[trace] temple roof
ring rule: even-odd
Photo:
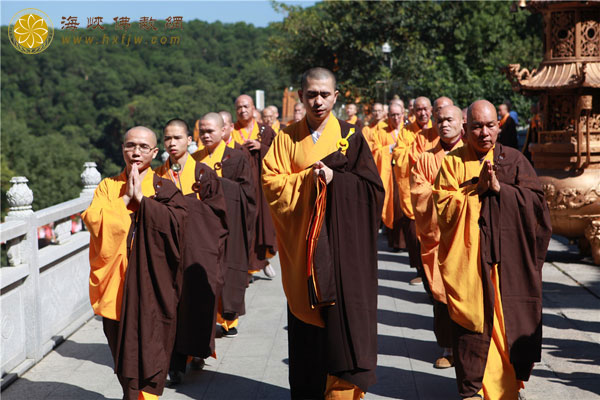
[[[570,89],[583,87],[596,88],[600,88],[600,62],[570,62],[568,63],[542,63],[540,70],[533,70],[521,69],[519,64],[511,64],[504,70],[514,89],[517,90],[528,90],[563,89]]]

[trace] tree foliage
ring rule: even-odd
[[[2,27],[1,58],[2,95],[1,100],[2,190],[3,200],[11,176],[25,175],[34,194],[34,209],[39,209],[76,197],[81,190],[80,177],[84,161],[95,161],[103,176],[116,175],[123,167],[121,148],[122,135],[128,127],[143,125],[153,129],[160,137],[164,123],[172,118],[184,118],[192,128],[196,119],[204,113],[225,109],[233,112],[233,100],[242,93],[253,94],[256,89],[264,89],[267,104],[281,105],[283,89],[289,84],[278,67],[268,61],[268,39],[273,32],[273,28],[258,28],[244,23],[228,24],[193,21],[184,24],[181,30],[146,32],[133,23],[125,37],[110,24],[104,25],[105,31],[86,29],[71,31],[56,29],[54,40],[47,50],[37,55],[23,55],[11,46],[7,36],[7,27]],[[179,36],[179,44],[170,44],[171,36]],[[142,38],[144,44],[134,45],[134,37]],[[160,41],[163,35],[169,40],[163,45]],[[157,21],[156,26],[162,27],[163,21]],[[113,37],[118,37],[118,42],[113,44]],[[151,44],[154,36],[158,43]]]
[[[322,66],[335,70],[341,94],[349,93],[349,101],[359,97],[366,102],[375,100],[382,101],[382,90],[377,91],[376,81],[386,81],[389,88],[405,100],[422,95],[434,98],[444,95],[451,97],[463,108],[478,98],[486,98],[496,104],[510,98],[520,112],[528,111],[528,101],[521,96],[513,93],[509,83],[499,69],[510,63],[518,63],[531,67],[537,66],[542,56],[541,17],[525,11],[511,12],[511,3],[504,1],[491,2],[487,1],[384,1],[372,2],[350,1],[326,1],[306,9],[277,4],[279,8],[288,12],[289,16],[277,26],[281,34],[270,37],[276,51],[270,54],[298,80],[301,73],[311,66]],[[382,51],[382,45],[386,41],[392,46],[391,63]]]

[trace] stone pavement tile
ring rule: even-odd
[[[594,400],[600,398],[600,393],[598,390],[598,378],[592,378],[578,379],[577,374],[565,378],[561,378],[544,363],[540,363],[535,366],[529,381],[525,383],[525,388],[523,393],[525,400],[552,400],[556,399],[579,400]]]

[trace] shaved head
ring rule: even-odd
[[[233,122],[231,113],[228,112],[228,111],[222,110],[224,111],[219,111],[219,115],[220,115],[225,125],[230,124]]]
[[[334,74],[328,69],[319,67],[315,67],[308,70],[302,75],[301,82],[301,89],[305,90],[309,79],[321,81],[326,80],[332,80],[334,90],[336,86],[336,79]]]
[[[130,129],[124,134],[123,138],[123,142],[125,143],[127,142],[130,135],[130,134],[135,133],[143,133],[145,137],[146,135],[148,140],[148,144],[154,147],[157,145],[157,138],[155,133],[150,129],[146,127],[142,126],[137,126]]]
[[[404,108],[404,102],[400,99],[392,99],[389,104],[390,106],[394,104],[398,104],[402,106],[403,110]]]
[[[236,100],[235,103],[237,121],[246,124],[251,124],[254,118],[254,114],[255,108],[254,103],[252,97],[244,94],[239,96]]]
[[[254,104],[253,99],[251,96],[244,94],[242,94],[236,98],[235,104],[236,106],[241,102],[246,102],[250,103],[254,108]]]
[[[175,118],[168,121],[165,125],[163,129],[163,133],[165,132],[168,127],[177,127],[183,129],[186,133],[186,135],[189,135],[189,128],[187,124],[184,120]]]
[[[201,117],[201,121],[207,120],[212,121],[214,122],[219,129],[223,128],[224,124],[224,122],[222,116],[218,113],[212,112],[210,112]]]
[[[480,100],[477,100],[468,107],[467,112],[467,124],[472,124],[474,115],[477,115],[477,112],[483,111],[492,112],[496,115],[496,109],[494,105],[490,102],[484,99]]]
[[[414,104],[415,107],[419,107],[417,106],[422,105],[429,107],[432,107],[430,99],[426,97],[422,96],[416,98]]]
[[[475,151],[480,158],[493,148],[497,140],[500,128],[497,116],[496,109],[492,103],[486,100],[478,100],[469,106],[467,113],[467,131],[466,138],[468,143]]]
[[[433,104],[433,115],[434,119],[437,119],[437,113],[444,107],[454,105],[453,101],[450,98],[443,96],[436,99]]]
[[[455,143],[463,136],[463,125],[462,110],[454,105],[448,105],[438,110],[436,121],[436,128],[441,140],[448,145]]]

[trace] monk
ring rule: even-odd
[[[268,278],[273,278],[276,274],[268,259],[274,256],[277,251],[277,245],[273,223],[266,199],[261,188],[262,162],[276,134],[271,127],[258,122],[252,117],[255,110],[252,98],[247,95],[242,95],[237,98],[235,103],[237,118],[232,135],[233,139],[248,150],[251,156],[251,167],[253,171],[257,209],[255,229],[252,236],[254,241],[251,247],[249,266],[249,272],[253,273],[262,270]]]
[[[422,153],[436,146],[440,139],[436,122],[437,114],[444,106],[454,105],[453,101],[447,97],[443,96],[436,99],[433,104],[432,111],[432,126],[429,128],[423,129],[416,135],[409,152],[409,159],[412,168]]]
[[[379,123],[385,120],[385,117],[383,105],[380,103],[375,103],[372,107],[371,119],[368,126],[363,127],[362,131],[366,141],[371,147],[373,139],[373,135]]]
[[[500,132],[498,137],[498,141],[505,146],[509,146],[518,149],[518,140],[517,135],[516,124],[514,120],[510,115],[509,109],[507,105],[504,103],[498,106],[497,111],[498,111],[499,123]]]
[[[127,131],[122,145],[125,168],[121,174],[103,180],[96,189],[91,205],[81,215],[90,234],[90,301],[95,314],[102,316],[103,327],[115,364],[115,372],[123,389],[124,399],[157,399],[163,392],[169,365],[169,358],[174,344],[179,294],[177,283],[180,279],[184,219],[187,213],[183,196],[171,182],[155,175],[149,165],[158,153],[156,135],[149,128],[138,126]]]
[[[414,218],[410,196],[410,170],[414,164],[414,160],[411,163],[412,145],[418,135],[423,129],[427,129],[432,126],[431,117],[432,108],[430,100],[425,97],[418,97],[415,101],[414,109],[415,117],[415,121],[405,126],[399,136],[397,141],[394,145],[390,146],[393,150],[394,172],[394,177],[398,186],[401,210],[403,214],[401,218],[400,222],[408,250],[410,267],[417,269],[417,276],[410,281],[410,285],[418,285],[423,283],[422,280],[424,273],[421,261],[419,245],[416,233]]]
[[[410,99],[408,103],[408,114],[407,119],[408,123],[413,123],[415,120],[416,119],[414,107],[415,101],[416,99],[412,98],[414,99]]]
[[[231,113],[224,111],[219,111],[219,115],[220,115],[223,121],[223,135],[222,139],[228,147],[241,149],[243,147],[235,141],[231,135],[233,131],[234,127],[234,123],[233,122]],[[198,126],[200,121],[198,120]]]
[[[387,228],[388,246],[394,251],[398,251],[406,246],[402,231],[401,223],[402,217],[398,187],[397,183],[394,177],[392,154],[395,145],[403,129],[404,119],[404,108],[400,102],[395,101],[389,105],[389,112],[387,120],[379,122],[373,131],[371,149],[373,157],[385,189],[385,196],[382,214],[382,221]]]
[[[303,73],[301,88],[298,93],[307,110],[306,119],[286,128],[278,135],[263,162],[263,187],[273,215],[281,251],[282,280],[288,303],[289,378],[292,399],[360,399],[375,381],[377,350],[377,236],[384,194],[384,190],[369,149],[359,129],[336,118],[331,112],[338,96],[335,77],[328,69],[313,68]]]
[[[266,125],[270,126],[277,135],[281,129],[280,123],[278,119],[279,115],[277,107],[273,105],[269,105],[262,111],[262,115],[263,121]]]
[[[421,257],[426,279],[431,292],[431,299],[434,309],[434,331],[438,345],[443,349],[443,354],[434,363],[434,368],[449,368],[453,366],[451,325],[446,302],[446,294],[440,274],[438,264],[438,249],[440,233],[437,223],[437,213],[433,204],[432,193],[433,184],[445,155],[454,148],[462,145],[463,127],[462,112],[459,108],[452,105],[448,105],[436,111],[435,126],[440,139],[434,148],[422,153],[412,170],[410,177],[411,199],[415,220],[416,232],[420,243]]]
[[[363,125],[362,121],[358,118],[357,114],[358,112],[358,108],[356,104],[352,103],[346,106],[346,111],[347,117],[346,122],[347,122],[358,127],[356,128],[362,129]]]
[[[289,125],[301,121],[304,117],[306,113],[306,111],[305,107],[303,103],[298,103],[294,105],[294,109],[293,118],[288,124]]]
[[[542,187],[532,166],[520,152],[497,142],[499,127],[494,105],[485,100],[478,100],[469,107],[465,145],[450,152],[443,160],[433,188],[433,200],[437,209],[440,232],[439,267],[446,292],[447,306],[452,322],[453,351],[459,395],[464,399],[516,399],[524,381],[528,380],[534,363],[541,358],[542,300],[542,285],[541,272],[551,234],[550,218]]]
[[[250,248],[254,225],[256,205],[252,171],[248,157],[240,150],[228,147],[222,139],[225,131],[222,116],[217,113],[209,113],[200,118],[200,138],[204,146],[203,150],[194,153],[193,157],[196,161],[206,164],[216,172],[222,185],[225,196],[227,211],[227,224],[229,230],[224,261],[224,284],[220,301],[220,307],[218,321],[222,328],[222,334],[226,337],[236,337],[239,316],[245,314],[245,292],[248,285],[248,268]]]
[[[171,359],[169,374],[171,384],[181,383],[186,370],[188,356],[193,357],[191,365],[193,369],[202,369],[206,357],[215,356],[215,332],[218,302],[223,284],[222,262],[227,234],[227,222],[225,218],[225,200],[216,175],[211,173],[206,165],[199,164],[188,154],[187,147],[192,140],[186,122],[180,119],[172,119],[165,124],[163,138],[165,148],[170,158],[154,172],[159,176],[172,181],[185,196],[189,211],[185,227],[185,241],[183,265],[183,279],[181,297],[178,309],[178,320],[175,346]],[[204,187],[199,198],[194,187],[198,179]],[[214,190],[209,192],[210,186],[214,186]]]

